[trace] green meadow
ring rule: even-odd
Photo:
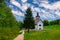
[[[0,27],[0,40],[13,40],[19,33],[19,28],[17,27]]]
[[[44,26],[44,30],[36,31],[30,31],[29,33],[25,32],[24,37],[25,37],[24,40],[60,40],[60,25],[53,25],[49,26]]]

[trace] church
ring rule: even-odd
[[[35,30],[43,30],[43,23],[41,19],[40,18],[39,14],[38,12],[35,18],[35,22],[36,26],[35,24]]]

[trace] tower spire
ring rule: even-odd
[[[38,14],[37,12],[35,23],[37,24],[40,20],[39,12]]]
[[[40,17],[38,12],[36,17]]]

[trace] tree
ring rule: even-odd
[[[28,32],[29,34],[29,29],[31,29],[35,28],[35,24],[34,19],[32,13],[31,8],[28,8],[26,11],[24,22],[24,26],[27,30],[28,28]]]
[[[56,20],[53,20],[48,23],[51,25],[59,25],[60,23],[60,19]]]
[[[57,23],[55,23],[60,25],[60,19],[59,19],[55,21],[57,21]]]
[[[16,26],[17,28],[17,23],[15,18],[11,11],[12,10],[8,7],[6,5],[4,1],[5,0],[1,0],[0,3],[0,27],[15,27]]]
[[[49,20],[45,20],[43,21],[44,25],[45,26],[46,26],[50,24],[48,21]]]

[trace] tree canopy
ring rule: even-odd
[[[24,22],[24,27],[28,29],[29,31],[30,28],[34,28],[35,26],[34,18],[33,17],[32,13],[31,8],[28,8],[26,11]]]
[[[17,22],[13,14],[14,13],[12,13],[10,8],[6,6],[5,2],[2,0],[0,2],[0,26],[5,27],[11,27],[15,25],[17,26]]]

